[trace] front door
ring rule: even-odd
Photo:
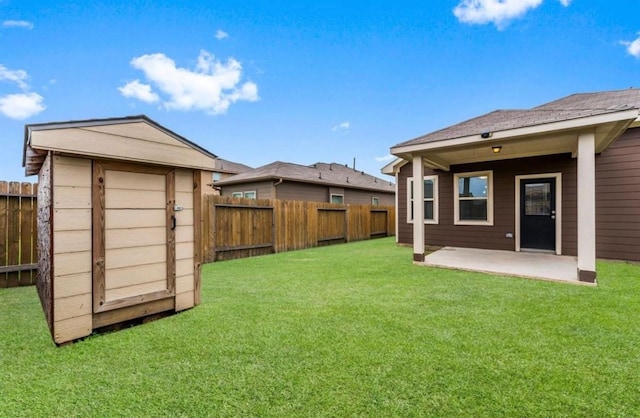
[[[556,248],[556,178],[538,178],[536,179],[522,179],[520,182],[520,248],[525,249],[550,250],[555,252]]]

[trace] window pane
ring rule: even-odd
[[[409,183],[409,193],[410,199],[413,199],[413,180],[410,180]]]
[[[550,196],[551,186],[549,183],[538,183],[534,184],[525,184],[525,215],[530,216],[547,216],[551,214],[551,200]]]
[[[433,191],[434,189],[433,180],[429,179],[425,180],[424,181],[424,197],[425,199],[430,198],[428,199],[433,199]]]
[[[379,205],[379,198],[375,197],[372,197],[372,205]]]
[[[331,195],[331,203],[339,203],[339,204],[343,203],[343,196],[341,195]]]
[[[256,192],[254,191],[250,191],[252,192],[244,192],[244,197],[247,198],[252,199],[256,199]]]
[[[239,198],[243,197],[243,193],[241,192],[233,192],[232,195],[232,197],[241,197]]]
[[[483,199],[476,200],[459,200],[459,214],[460,220],[470,220],[487,221],[487,200]]]
[[[427,220],[433,220],[434,218],[434,214],[433,210],[434,206],[434,202],[432,201],[424,201],[424,219]]]
[[[459,197],[488,197],[488,180],[487,176],[479,176],[475,177],[460,177],[458,180],[458,185]]]

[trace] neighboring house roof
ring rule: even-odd
[[[213,166],[213,171],[217,172],[233,174],[243,173],[249,171],[254,169],[249,166],[239,163],[234,162],[220,158],[216,158],[214,168]]]
[[[424,144],[481,134],[542,125],[601,115],[611,114],[632,109],[640,109],[640,89],[623,90],[576,94],[530,109],[508,110],[497,110],[489,113],[395,145],[394,148]]]
[[[382,192],[395,193],[395,187],[393,183],[337,163],[318,163],[307,166],[277,161],[247,172],[235,175],[227,179],[216,182],[216,186],[223,186],[267,180],[284,180],[341,187],[365,189]]]
[[[212,165],[216,155],[161,125],[144,115],[122,117],[33,124],[25,125],[23,157],[23,164],[27,175],[36,174],[43,162],[48,151],[52,151],[106,158],[121,158],[146,163],[176,164],[180,166],[203,169],[207,169]],[[116,142],[127,143],[134,139],[143,144],[161,144],[157,151],[164,155],[148,155],[143,145],[140,150],[122,149],[123,145],[115,146]],[[160,149],[172,151],[162,153]],[[103,143],[111,140],[115,141],[112,143]]]

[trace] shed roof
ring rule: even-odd
[[[90,157],[121,160],[160,165],[211,170],[215,164],[216,155],[157,123],[144,115],[123,117],[47,123],[25,125],[23,164],[27,175],[37,174],[49,150],[69,155],[81,155]]]
[[[504,110],[497,110],[486,114],[398,144],[393,148],[424,144],[481,134],[485,132],[497,132],[520,128],[536,126],[594,116],[610,114],[632,109],[640,109],[640,89],[628,89],[624,90],[574,94],[530,109]]]
[[[235,175],[227,179],[216,182],[216,186],[223,186],[267,180],[284,180],[341,187],[372,190],[380,192],[395,193],[395,187],[393,183],[373,176],[338,163],[325,163],[319,162],[308,166],[291,163],[277,161],[244,173]]]

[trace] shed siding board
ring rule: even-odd
[[[567,154],[542,157],[528,158],[452,166],[449,172],[437,170],[425,169],[425,175],[437,175],[439,192],[439,225],[425,224],[425,244],[431,246],[451,246],[515,251],[515,239],[505,237],[507,233],[515,234],[515,176],[522,175],[561,172],[563,196],[562,203],[562,255],[577,255],[577,224],[576,161]],[[453,177],[455,173],[480,171],[493,170],[494,202],[494,226],[454,225]],[[398,189],[399,193],[398,210],[399,222],[398,235],[400,243],[411,243],[413,238],[412,224],[407,224],[407,178],[412,176],[412,164],[406,164],[400,170]]]
[[[65,231],[57,231],[54,237],[54,279],[56,292],[54,296],[54,341],[61,342],[90,335],[92,326],[91,314],[92,310],[92,296],[90,287],[80,284],[79,280],[90,275],[92,262],[91,243],[91,229],[87,227],[87,209],[91,207],[91,161],[87,159],[62,156],[54,156],[53,161],[53,224],[63,227],[73,225],[79,215],[80,219],[75,230]],[[84,224],[85,228],[79,226]]]
[[[194,306],[195,296],[194,292],[195,286],[195,270],[196,264],[195,259],[194,238],[194,216],[195,212],[194,205],[194,173],[189,170],[176,170],[176,178],[175,182],[176,192],[176,204],[184,208],[180,211],[176,212],[176,228],[175,232],[176,248],[175,254],[176,262],[176,295],[175,308],[177,312]]]
[[[149,127],[157,132],[153,136],[165,139],[156,141],[144,140],[144,146],[140,145],[141,139],[129,136],[112,135],[81,128],[71,128],[35,131],[31,133],[31,147],[35,149],[45,149],[67,154],[80,155],[101,158],[132,161],[163,165],[206,169],[214,166],[214,159],[191,147],[185,147],[183,143],[154,128]],[[109,146],[104,146],[107,141]]]
[[[51,153],[45,159],[39,173],[39,182],[37,204],[37,229],[38,251],[38,273],[36,286],[43,310],[50,331],[54,336],[54,327],[53,300],[56,290],[54,287],[53,272],[52,242],[51,235],[53,218],[52,199],[52,168]]]
[[[596,253],[598,257],[604,258],[640,261],[640,131],[640,127],[627,130],[614,144],[600,155],[596,156]]]
[[[116,136],[134,138],[145,141],[175,146],[185,148],[189,148],[189,145],[185,144],[158,130],[144,122],[135,122],[132,123],[109,125],[89,127],[80,128],[83,130],[96,132],[100,132]]]

